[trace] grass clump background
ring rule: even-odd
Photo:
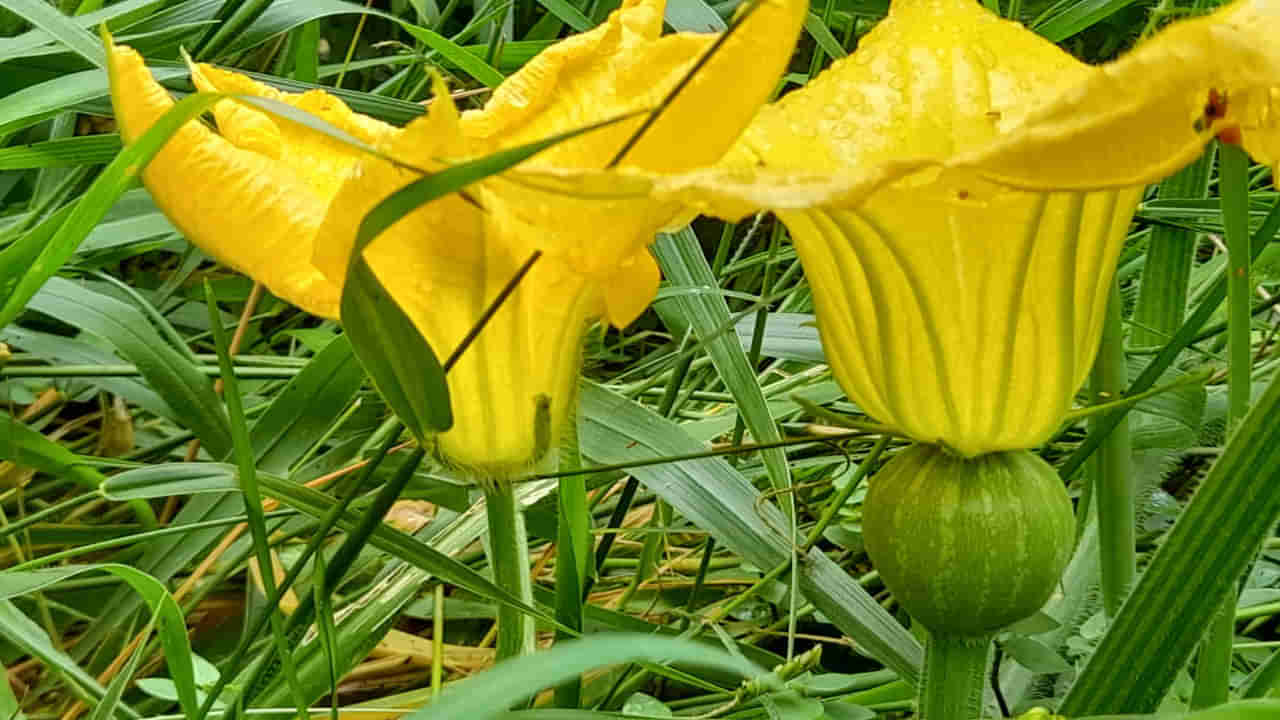
[[[275,709],[283,717],[307,711],[353,718],[484,717],[518,706],[537,718],[710,717],[812,720],[910,716],[922,646],[864,552],[860,520],[865,478],[907,442],[881,434],[835,384],[818,338],[810,289],[784,227],[766,213],[733,225],[703,218],[653,244],[665,280],[654,305],[623,331],[597,325],[587,336],[576,434],[561,452],[579,456],[583,470],[527,477],[516,486],[526,510],[540,647],[557,646],[555,657],[502,666],[431,705],[438,690],[493,666],[495,616],[515,596],[490,580],[479,491],[417,455],[338,326],[284,304],[190,245],[123,170],[104,170],[121,151],[102,72],[89,61],[100,24],[138,49],[175,95],[191,92],[179,48],[289,91],[324,86],[358,111],[399,125],[423,113],[433,71],[445,74],[461,109],[482,105],[490,88],[556,40],[598,24],[617,6],[608,0],[396,0],[363,4],[331,0],[58,2],[9,0],[0,8],[0,312],[0,567],[0,654],[9,682],[0,685],[4,718],[179,717],[195,702],[217,713]],[[1228,443],[1228,325],[1222,281],[1228,250],[1215,152],[1147,193],[1128,236],[1117,274],[1127,377],[1154,387],[1128,412],[1126,471],[1137,488],[1137,563],[1144,567]],[[1094,526],[1081,521],[1076,555],[1048,609],[998,636],[989,712],[1015,715],[1062,699],[1106,632]],[[1268,537],[1240,588],[1224,654],[1176,667],[1163,709],[1195,706],[1196,676],[1216,662],[1233,698],[1263,698],[1272,689],[1280,607],[1280,538]],[[1111,59],[1165,21],[1206,8],[1126,0],[1009,1],[992,6],[1091,63]],[[1245,180],[1244,217],[1254,242],[1248,376],[1259,399],[1276,369],[1277,200],[1267,167],[1251,167]],[[888,10],[876,0],[817,0],[780,91],[794,90],[847,52]],[[1088,438],[1099,413],[1079,413],[1040,453],[1062,471],[1077,507],[1086,508],[1100,455]],[[275,578],[265,584],[233,451],[242,432],[252,450]],[[673,30],[725,29],[737,3],[670,0],[665,19]],[[564,571],[563,525],[589,526],[593,544],[586,578]],[[405,488],[379,525],[373,512],[378,488],[395,481]],[[1260,483],[1275,482],[1273,462],[1239,465]],[[269,589],[286,580],[279,616],[266,623]],[[566,502],[566,483],[582,483],[586,504]],[[212,383],[242,406],[228,415]],[[1184,638],[1203,632],[1164,618]],[[1114,400],[1080,393],[1080,407]],[[233,378],[219,363],[229,350]]]

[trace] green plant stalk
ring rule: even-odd
[[[1068,717],[1115,713],[1143,713],[1155,711],[1221,603],[1223,588],[1241,576],[1252,562],[1260,546],[1280,518],[1280,494],[1272,490],[1280,479],[1280,424],[1272,420],[1280,409],[1280,375],[1272,379],[1252,410],[1233,432],[1222,454],[1181,515],[1070,690],[1058,712]]]
[[[970,637],[930,632],[919,690],[917,720],[968,720],[980,718],[982,713],[983,697],[988,671],[992,637]]]
[[[523,513],[510,482],[499,479],[489,479],[483,485],[489,531],[488,550],[496,584],[511,592],[528,605],[533,605],[528,542]],[[534,649],[534,619],[518,609],[502,605],[497,609],[498,633],[496,648],[498,661],[533,653]]]
[[[1251,304],[1251,240],[1248,226],[1249,208],[1248,177],[1249,159],[1241,147],[1227,143],[1219,143],[1219,189],[1223,224],[1227,243],[1229,272],[1227,281],[1228,409],[1227,417],[1228,431],[1234,430],[1248,413],[1252,379]],[[1216,705],[1228,701],[1234,631],[1234,612],[1237,602],[1236,577],[1225,578],[1226,586],[1220,593],[1224,601],[1202,641],[1192,702],[1194,708]]]
[[[1248,184],[1248,157],[1239,146],[1222,143],[1220,153],[1220,187],[1223,222],[1228,250],[1229,267],[1227,307],[1228,313],[1228,427],[1233,428],[1247,415],[1251,388],[1252,345],[1251,340],[1251,301],[1252,291],[1251,270],[1252,250],[1248,222],[1249,203]]]
[[[1184,318],[1189,278],[1198,234],[1185,228],[1158,225],[1152,228],[1138,296],[1133,313],[1134,327],[1131,333],[1131,343],[1136,347],[1157,347],[1163,345],[1177,330]],[[1213,150],[1207,150],[1197,161],[1160,183],[1158,195],[1161,199],[1205,198],[1213,162]]]
[[[212,286],[205,280],[204,291],[220,365],[223,371],[223,394],[227,408],[242,491],[257,564],[265,597],[278,596],[261,495],[257,481],[255,459],[236,379],[233,374],[231,357],[225,331],[222,327]],[[287,638],[277,604],[271,604],[267,609],[273,639],[293,695],[299,717],[304,717],[309,702],[304,696],[298,680],[291,646]]]
[[[1136,576],[1136,480],[1131,470],[1132,449],[1127,419],[1123,419],[1105,438],[1096,457],[1093,496],[1098,515],[1101,561],[1101,580],[1104,609],[1108,617],[1115,617]],[[1128,384],[1122,315],[1122,303],[1118,283],[1113,280],[1099,350],[1093,369],[1092,383],[1096,401],[1102,402],[1121,395]],[[1095,416],[1090,424],[1092,432],[1102,419]]]
[[[585,579],[591,567],[591,516],[588,506],[585,475],[572,475],[560,479],[558,485],[558,515],[556,555],[556,618],[567,627],[580,633],[583,628],[583,611]],[[577,469],[582,466],[577,437],[576,417],[566,423],[559,456],[560,468]],[[577,709],[581,703],[582,681],[579,677],[556,687],[555,692],[556,707]],[[557,629],[556,642],[568,640],[572,635]]]
[[[1211,621],[1200,646],[1194,686],[1190,704],[1191,709],[1207,708],[1227,702],[1230,698],[1230,675],[1235,626],[1235,607],[1236,593],[1233,588],[1228,591],[1228,601],[1222,603]]]

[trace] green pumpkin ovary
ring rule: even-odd
[[[863,530],[867,550],[884,582],[904,609],[931,631],[981,637],[1039,611],[1055,589],[1075,541],[1072,504],[1055,469],[1030,451],[1007,451],[965,459],[932,445],[916,444],[892,459],[872,479],[864,505]]]

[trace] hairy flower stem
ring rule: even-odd
[[[510,591],[529,606],[534,604],[531,585],[529,552],[523,512],[519,506],[513,487],[509,482],[491,479],[484,487],[489,534],[488,555],[493,569],[495,584]],[[518,609],[502,605],[497,608],[498,634],[496,647],[498,660],[529,654],[534,650],[534,619]]]
[[[991,645],[991,636],[976,637],[930,632],[919,694],[917,720],[976,720],[982,716],[983,698],[987,675]]]

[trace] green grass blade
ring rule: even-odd
[[[790,523],[774,505],[760,502],[760,493],[722,458],[706,458],[685,462],[636,467],[631,472],[697,526],[715,534],[718,542],[736,551],[755,567],[773,568],[789,559],[789,549],[796,544],[786,536]],[[915,681],[924,655],[918,642],[840,567],[815,549],[799,563],[801,591],[828,619],[857,642],[860,647],[905,678]],[[581,443],[583,454],[598,464],[635,462],[658,457],[696,453],[706,449],[672,422],[627,399],[591,383],[583,383],[581,397],[583,418]]]
[[[645,660],[658,663],[685,662],[726,670],[747,678],[761,672],[760,668],[730,654],[688,641],[648,635],[600,634],[558,646],[549,651],[510,660],[451,688],[438,701],[408,716],[405,720],[486,720],[503,715],[508,707],[542,689],[598,667]]]
[[[363,384],[364,374],[345,334],[336,337],[310,359],[305,367],[274,398],[266,410],[253,425],[250,434],[258,468],[266,472],[283,474],[311,448],[312,444],[338,421]]]
[[[757,443],[777,442],[782,439],[755,373],[736,335],[726,332],[715,333],[730,326],[730,311],[722,295],[716,292],[679,295],[666,302],[674,305],[681,318],[693,328],[696,336],[703,344],[726,387],[733,396],[739,413]],[[686,228],[676,234],[661,234],[652,248],[671,287],[679,288],[719,290],[719,286],[692,230]],[[784,449],[778,448],[761,452],[772,486],[780,491],[791,485],[790,470]]]
[[[1275,413],[1280,412],[1280,376],[1276,377],[1232,436],[1225,449],[1171,531],[1071,689],[1059,712],[1069,716],[1109,712],[1154,712],[1222,601],[1222,589],[1239,578],[1251,563],[1261,543],[1280,518],[1280,494],[1273,489],[1280,480],[1280,423],[1274,422]]]
[[[37,257],[19,278],[5,277],[0,279],[4,300],[0,310],[0,328],[11,323],[45,282],[62,267],[83,240],[103,218],[122,193],[133,183],[143,167],[178,128],[211,106],[221,95],[196,95],[181,101],[163,115],[134,143],[124,150],[104,169]]]
[[[91,165],[109,163],[121,150],[120,136],[113,134],[98,135],[57,139],[0,149],[0,171]]]
[[[1133,312],[1134,327],[1131,332],[1131,344],[1137,347],[1159,347],[1169,340],[1183,321],[1186,308],[1189,276],[1193,263],[1197,234],[1186,229],[1167,225],[1157,225],[1152,228],[1137,300]],[[1194,163],[1161,182],[1158,197],[1162,200],[1200,199],[1206,195],[1215,153],[1208,149]]]
[[[230,430],[225,414],[208,378],[198,371],[183,354],[168,344],[137,308],[77,283],[58,277],[51,277],[28,304],[30,308],[51,316],[111,343],[121,355],[135,364],[143,376],[201,440],[204,447],[215,457],[225,457],[231,450]]]
[[[6,0],[5,8],[29,21],[33,25],[45,31],[56,41],[64,45],[94,65],[104,69],[106,65],[106,56],[102,44],[83,27],[76,23],[43,0]]]
[[[47,667],[51,668],[65,677],[72,692],[92,705],[99,704],[107,691],[68,655],[52,643],[43,628],[26,616],[10,600],[2,600],[0,604],[0,636],[24,654],[37,658]],[[119,705],[120,714],[128,718],[140,720],[141,715],[127,705]]]
[[[276,597],[275,566],[269,545],[269,539],[262,504],[263,498],[259,488],[254,450],[244,412],[238,382],[234,375],[229,346],[212,287],[206,279],[204,286],[205,301],[208,307],[213,338],[222,372],[223,394],[226,403],[240,487],[243,494],[254,553],[264,593],[268,597]],[[299,716],[303,716],[309,703],[298,684],[291,643],[285,634],[277,606],[271,605],[269,614],[273,639],[287,678],[290,682]],[[187,710],[190,715],[199,711],[198,706]]]

